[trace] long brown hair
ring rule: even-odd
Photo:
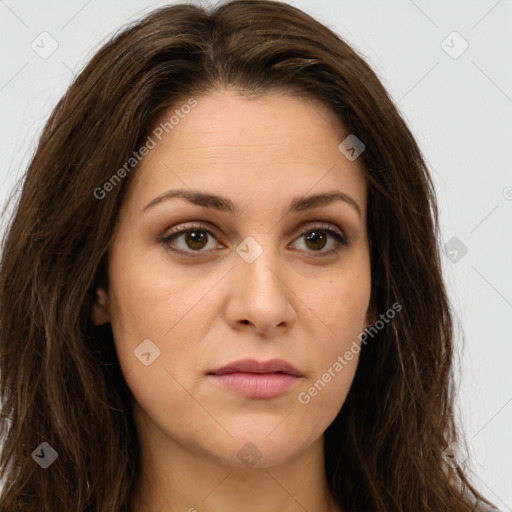
[[[45,127],[23,181],[22,191],[4,240],[0,274],[0,373],[2,450],[0,468],[4,486],[0,503],[1,512],[52,511],[125,512],[140,470],[139,446],[131,412],[132,396],[120,371],[110,326],[95,327],[90,320],[97,285],[108,286],[106,257],[131,173],[99,195],[98,191],[142,144],[161,112],[193,95],[228,87],[249,95],[283,91],[323,101],[367,147],[361,156],[368,184],[368,230],[371,242],[372,301],[381,313],[397,301],[403,308],[362,350],[355,379],[341,411],[325,433],[325,462],[329,487],[342,510],[383,512],[472,511],[477,498],[489,504],[470,483],[466,464],[454,468],[445,462],[442,453],[451,442],[463,443],[454,415],[452,315],[441,273],[437,206],[434,189],[425,161],[411,133],[381,83],[364,59],[335,33],[300,10],[284,3],[262,0],[232,1],[210,9],[180,4],[159,9],[116,35],[92,58],[56,106]],[[45,470],[35,462],[39,450],[49,449],[45,442],[56,452],[58,459]]]

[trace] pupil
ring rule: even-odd
[[[318,249],[322,249],[325,245],[326,241],[326,239],[325,235],[320,232],[312,231],[306,238],[307,243],[311,241],[314,245],[318,243],[318,239],[322,239],[323,242],[320,247],[316,246],[312,248]]]
[[[206,234],[202,231],[196,230],[194,231],[190,231],[186,233],[186,242],[189,247],[195,249],[199,249],[205,246],[206,238]],[[198,232],[201,235],[197,235]]]
[[[206,239],[206,235],[204,231],[195,230],[193,231],[188,231],[186,234],[186,242],[189,247],[195,249],[199,249],[205,246]],[[310,248],[317,249],[321,249],[325,247],[326,241],[325,235],[321,232],[316,231],[312,231],[306,237],[306,242]]]

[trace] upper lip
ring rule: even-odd
[[[290,363],[282,359],[277,358],[266,361],[259,361],[252,359],[246,359],[235,361],[219,368],[209,371],[208,374],[221,375],[238,372],[251,373],[275,373],[279,372],[288,374],[293,376],[302,377],[302,373]]]

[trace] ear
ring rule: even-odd
[[[93,306],[91,314],[91,320],[95,326],[100,326],[106,323],[110,322],[110,317],[108,296],[106,292],[103,288],[97,288],[96,293],[96,300]]]

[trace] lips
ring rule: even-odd
[[[244,359],[226,365],[207,373],[211,375],[223,375],[235,373],[244,373],[263,374],[282,373],[291,375],[297,377],[303,377],[302,373],[290,363],[282,359],[273,359],[263,362],[251,359]]]
[[[291,364],[281,359],[274,359],[263,362],[250,359],[237,361],[211,371],[207,375],[210,380],[224,389],[251,399],[268,399],[277,397],[286,393],[296,386],[303,376],[301,372]]]

